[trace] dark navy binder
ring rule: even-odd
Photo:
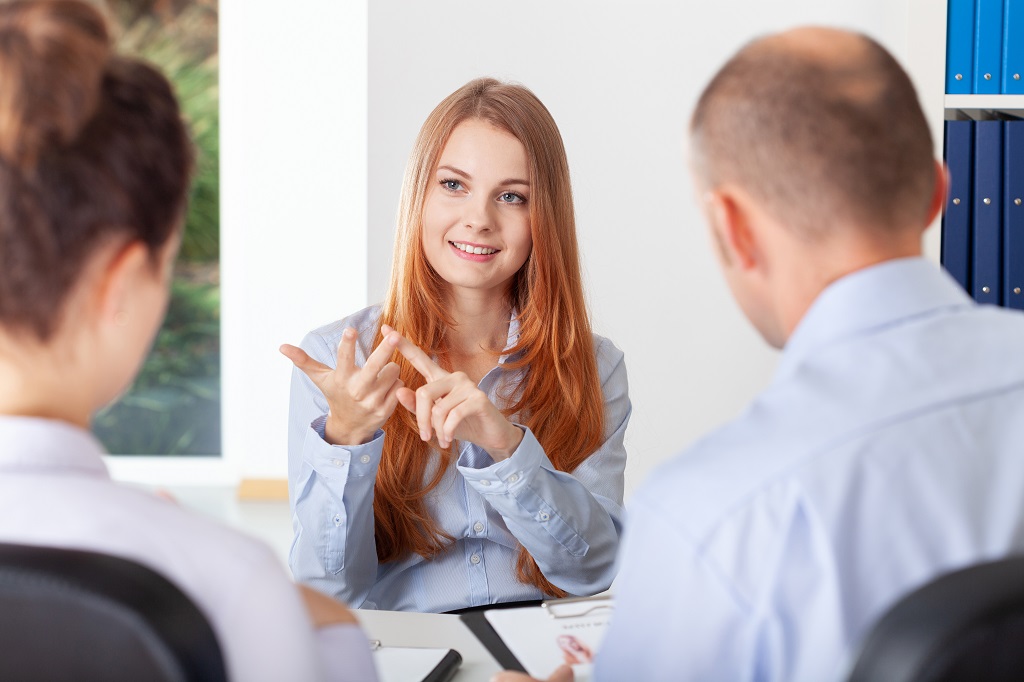
[[[999,94],[1001,87],[1001,65],[1003,57],[1002,43],[1003,31],[1003,0],[976,0],[974,51],[974,94]]]
[[[960,284],[967,292],[971,292],[970,268],[971,260],[972,181],[973,169],[974,121],[946,121],[945,129],[944,159],[947,165],[950,177],[945,209],[942,220],[942,233],[941,260],[944,267]]]
[[[946,94],[970,94],[973,87],[975,0],[948,0],[947,19],[946,74]]]
[[[1004,305],[1010,308],[1024,310],[1024,120],[1006,121],[1004,133],[1005,140],[1004,201],[1004,240],[1005,254]]]
[[[1004,24],[1003,43],[1002,86],[1001,90],[1003,94],[1024,94],[1024,0],[1004,0],[1004,7],[1003,18]]]
[[[973,220],[973,243],[972,296],[980,303],[1001,305],[1002,265],[1003,152],[1004,144],[1003,137],[1004,125],[1003,121],[976,121],[975,126]]]

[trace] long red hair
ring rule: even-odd
[[[447,285],[426,261],[421,238],[424,201],[443,148],[455,127],[467,119],[481,119],[513,135],[524,145],[530,166],[530,219],[533,244],[531,255],[512,281],[508,304],[518,312],[519,339],[503,369],[526,368],[525,380],[500,408],[533,431],[556,469],[571,472],[602,444],[604,427],[603,398],[582,282],[568,163],[560,133],[548,110],[528,88],[491,79],[475,79],[450,95],[434,109],[423,124],[409,160],[402,189],[390,285],[382,309],[381,321],[390,325],[420,347],[436,354],[442,366],[447,364],[446,332],[454,323],[446,307]],[[384,426],[387,434],[375,487],[374,505],[376,550],[380,561],[387,562],[415,553],[429,559],[443,551],[454,538],[443,533],[426,508],[425,498],[440,482],[455,456],[454,447],[442,452],[420,439],[414,415],[399,407]],[[520,545],[517,561],[518,578],[552,596],[566,595],[544,577],[533,557]],[[405,358],[397,356],[403,383],[415,391],[425,381]],[[379,328],[374,346],[382,340]]]

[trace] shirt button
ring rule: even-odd
[[[480,522],[476,522],[473,527],[474,532],[479,533],[481,533],[484,529],[484,525]]]
[[[342,460],[338,459],[333,459],[332,462],[333,465],[338,467],[343,466],[343,464]]]
[[[343,520],[340,514],[336,514],[332,519],[334,523],[337,527],[341,525]]]
[[[513,474],[507,478],[509,483],[514,483],[518,481],[520,477],[518,474]]]
[[[371,459],[369,455],[364,454],[360,457],[360,461],[364,464],[369,463]]]
[[[539,520],[543,522],[549,520],[550,517],[548,513],[544,511],[541,511],[538,516]]]
[[[470,557],[470,562],[475,565],[479,564],[481,561],[480,555],[474,554]]]
[[[486,479],[482,479],[481,481],[480,479],[480,485],[484,486],[488,486],[491,484],[490,480]]]

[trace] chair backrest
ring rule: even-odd
[[[899,600],[875,625],[865,640],[857,657],[849,682],[884,680],[888,682],[951,682],[955,680],[1015,681],[1024,679],[1024,557],[1013,557],[997,561],[974,565],[939,577]]]
[[[86,551],[30,546],[0,544],[0,680],[150,680],[162,682],[196,680],[219,682],[227,679],[224,664],[217,638],[204,615],[184,593],[164,577],[143,565],[121,558]]]

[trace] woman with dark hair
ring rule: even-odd
[[[101,446],[88,430],[93,414],[124,391],[137,373],[164,315],[173,262],[179,245],[192,163],[191,146],[169,83],[150,66],[112,54],[106,23],[92,6],[73,0],[41,0],[0,3],[0,542],[92,550],[146,564],[175,583],[205,614],[218,638],[230,678],[244,680],[374,679],[368,644],[346,609],[309,591],[302,597],[266,546],[189,513],[166,500],[113,482],[104,466]],[[323,628],[318,652],[314,618]]]

